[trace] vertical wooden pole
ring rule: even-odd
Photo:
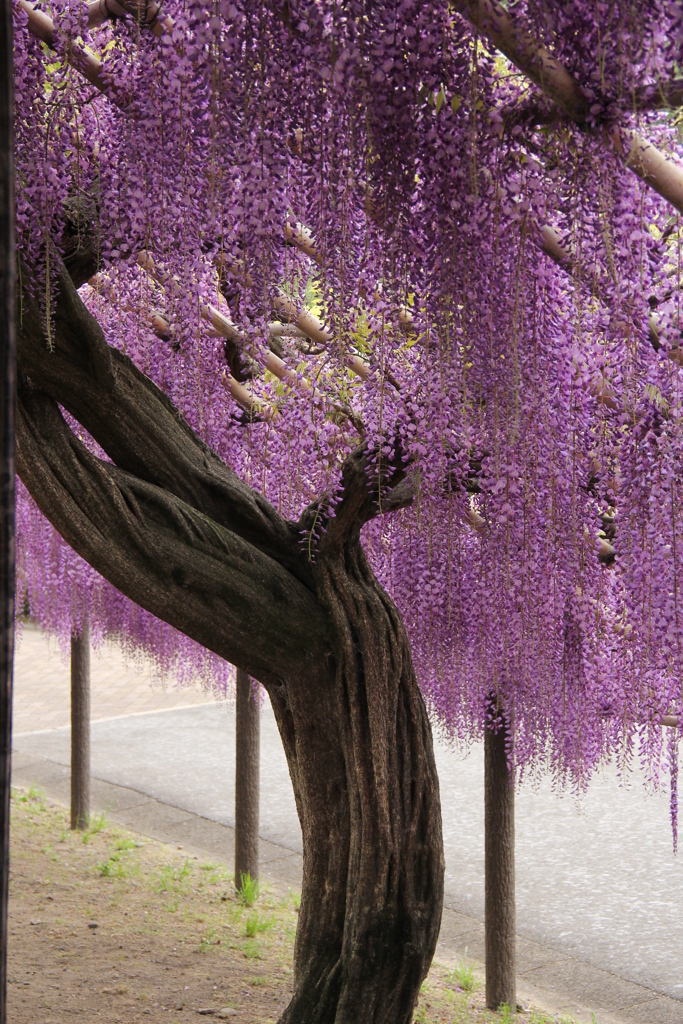
[[[87,829],[90,810],[90,719],[91,715],[90,678],[90,634],[88,621],[84,620],[81,633],[71,638],[71,829]]]
[[[10,0],[0,0],[0,1024],[7,1024],[7,956],[8,922],[10,775],[12,682],[15,584],[15,412],[16,372],[15,303],[14,190],[14,131],[12,8]]]
[[[496,1010],[505,1002],[515,1014],[516,1008],[516,970],[515,939],[516,931],[514,846],[515,842],[514,815],[514,788],[507,758],[508,727],[505,723],[495,732],[489,728],[485,729],[485,944],[486,1004],[489,1009]]]
[[[253,691],[252,682],[248,674],[238,669],[236,691],[236,774],[235,797],[235,886],[240,889],[242,876],[249,875],[253,881],[258,878],[259,856],[260,753],[260,711],[258,698]]]

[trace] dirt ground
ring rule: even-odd
[[[8,992],[10,1024],[61,1024],[73,1020],[132,1024],[137,1021],[179,1024],[202,1019],[227,1019],[250,1024],[274,1024],[292,993],[292,957],[299,893],[262,889],[254,899],[237,897],[230,873],[219,865],[204,862],[182,851],[125,831],[96,818],[86,833],[71,833],[65,811],[34,790],[12,793]],[[481,980],[467,965],[449,973],[436,965],[425,982],[414,1018],[417,1024],[479,1024],[509,1020],[509,1015],[484,1011]],[[516,1018],[541,1024],[551,1019],[530,1010]]]

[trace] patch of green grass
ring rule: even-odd
[[[45,801],[45,792],[33,782],[28,791],[20,795],[16,798],[18,803],[29,804],[33,804],[37,805],[33,809],[40,811],[44,811],[46,806]]]
[[[238,898],[241,904],[250,908],[256,901],[259,894],[259,885],[257,880],[252,879],[249,873],[242,873],[240,879],[240,885],[237,891]]]
[[[215,885],[224,882],[233,880],[233,874],[222,866],[209,863],[204,863],[200,865],[200,874],[199,884],[200,888],[205,885]]]
[[[120,853],[114,853],[110,858],[96,865],[96,869],[100,876],[110,878],[124,878],[126,875],[125,867],[121,862]]]
[[[214,927],[207,930],[206,934],[201,938],[199,946],[199,952],[206,953],[211,951],[212,947],[220,944],[221,939],[218,935],[218,929]]]
[[[116,841],[116,850],[121,852],[137,848],[141,848],[142,844],[131,839],[133,838],[125,837]]]
[[[82,835],[82,843],[87,844],[95,836],[107,828],[108,823],[104,814],[102,813],[98,815],[90,816],[88,820],[88,825]]]
[[[114,851],[107,860],[95,865],[96,870],[102,877],[115,878],[125,878],[129,872],[123,862],[123,855],[132,850],[141,847],[141,844],[128,837],[123,837],[116,840]]]
[[[473,992],[478,984],[475,978],[474,972],[474,968],[461,959],[460,963],[449,972],[447,979],[448,984],[455,986],[464,992],[469,993]]]
[[[178,892],[184,888],[191,873],[191,867],[189,862],[189,858],[186,857],[182,867],[178,868],[171,863],[164,864],[162,868],[157,881],[152,886],[157,893],[168,892]]]
[[[271,919],[267,917],[259,917],[258,913],[255,912],[248,915],[246,922],[245,929],[247,937],[254,938],[258,933],[267,931],[271,928],[273,923]]]
[[[245,956],[250,960],[261,959],[261,949],[259,943],[254,939],[248,939],[242,943],[242,950]]]
[[[290,888],[289,893],[290,898],[294,908],[298,913],[300,909],[301,899],[301,893],[297,891]]]

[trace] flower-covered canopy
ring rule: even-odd
[[[50,255],[82,231],[96,232],[102,270],[80,292],[112,344],[124,350],[169,396],[192,426],[240,476],[292,520],[324,489],[335,495],[343,457],[364,441],[378,460],[402,460],[415,495],[410,509],[383,515],[365,528],[365,544],[377,572],[406,619],[420,683],[435,721],[464,740],[478,735],[493,705],[513,722],[515,762],[521,769],[550,764],[557,776],[582,786],[605,754],[630,755],[636,735],[655,775],[662,755],[662,718],[681,714],[681,559],[683,555],[683,376],[680,340],[682,180],[680,125],[681,6],[672,0],[620,3],[543,0],[374,3],[330,0],[263,3],[193,0],[165,6],[55,0],[43,20],[22,0],[15,16],[18,229],[22,265],[42,268],[47,336],[54,302]],[[20,489],[19,567],[32,614],[66,638],[87,612],[97,634],[118,633],[162,660],[225,681],[227,669],[216,659],[130,603],[72,554]],[[300,542],[315,559],[316,526]]]

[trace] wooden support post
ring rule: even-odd
[[[4,0],[0,6],[0,1024],[7,1024],[7,960],[8,916],[11,722],[15,583],[15,390],[16,371],[14,211],[14,131],[12,6],[9,0]]]
[[[508,738],[508,726],[504,723],[496,733],[489,728],[485,728],[485,946],[486,1004],[489,1009],[496,1010],[505,1002],[514,1014],[516,1010],[516,969],[515,946],[516,922],[515,902],[514,823],[514,788],[508,764],[506,745]]]
[[[88,622],[84,621],[81,633],[71,638],[71,828],[82,830],[87,828],[90,809],[90,634]]]
[[[259,851],[260,754],[260,710],[258,696],[253,691],[252,681],[246,673],[238,669],[236,689],[236,774],[235,797],[235,886],[240,889],[242,877],[248,874],[252,880],[258,879]]]

